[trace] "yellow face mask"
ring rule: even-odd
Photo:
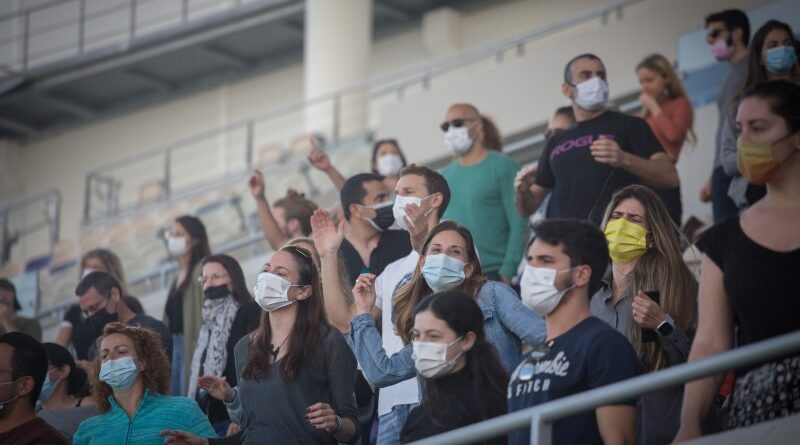
[[[790,159],[798,150],[794,150],[790,156],[782,161],[774,160],[772,146],[793,135],[790,134],[773,142],[758,143],[745,140],[740,138],[737,143],[737,166],[742,175],[752,184],[759,185],[764,185],[775,175],[782,165]]]
[[[647,229],[641,225],[630,222],[621,218],[611,221],[609,221],[604,232],[608,244],[610,257],[614,263],[628,263],[637,259],[647,251]]]

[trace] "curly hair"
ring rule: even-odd
[[[144,389],[154,393],[165,395],[169,394],[170,384],[170,365],[159,339],[158,334],[149,329],[126,325],[118,322],[106,324],[102,335],[96,341],[97,347],[99,351],[102,340],[112,334],[121,334],[129,338],[133,344],[138,362],[147,364],[144,369],[139,368],[139,377]],[[92,395],[97,411],[102,414],[110,411],[110,404],[108,398],[112,393],[111,386],[99,380],[101,361],[99,354],[93,362],[91,371]]]

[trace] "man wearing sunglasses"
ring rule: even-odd
[[[519,163],[500,152],[498,132],[490,120],[482,116],[475,106],[468,104],[455,104],[450,107],[440,127],[444,134],[444,142],[457,157],[441,171],[451,190],[451,202],[442,218],[456,221],[469,229],[477,246],[484,274],[491,280],[502,281],[508,284],[515,274],[518,263],[522,255],[521,241],[525,230],[525,221],[518,214],[515,207],[514,177],[520,168]]]
[[[562,93],[571,100],[576,122],[571,128],[552,136],[539,160],[535,183],[530,188],[531,197],[526,208],[535,211],[547,195],[551,193],[546,213],[547,218],[569,218],[590,221],[599,225],[605,208],[616,190],[632,184],[643,184],[656,188],[676,187],[678,183],[677,171],[648,125],[643,119],[614,111],[608,110],[608,88],[605,65],[597,56],[589,53],[574,57],[565,66]]]
[[[742,90],[746,80],[748,68],[748,46],[750,35],[749,21],[745,13],[737,9],[731,9],[712,14],[705,18],[706,28],[708,32],[706,40],[712,55],[717,61],[730,63],[731,69],[723,80],[716,100],[719,113],[719,119],[715,142],[715,152],[712,175],[700,192],[700,200],[704,202],[711,201],[715,223],[721,221],[738,213],[738,208],[732,199],[727,194],[732,178],[725,173],[721,164],[721,135],[724,119],[733,100]]]

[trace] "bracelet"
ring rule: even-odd
[[[343,422],[340,416],[336,415],[335,416],[336,424],[336,428],[333,432],[332,434],[337,434],[341,432],[343,428]]]

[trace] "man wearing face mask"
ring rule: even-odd
[[[92,272],[82,279],[75,291],[81,311],[85,314],[87,324],[92,330],[93,338],[97,338],[101,335],[106,324],[120,320],[118,315],[122,294],[121,287],[116,279],[108,273],[102,272]],[[88,354],[89,360],[93,360],[97,352],[94,340],[90,346]],[[86,363],[79,363],[80,367],[85,367]]]
[[[570,218],[590,221],[599,225],[604,210],[616,190],[631,184],[640,183],[659,188],[672,188],[678,185],[677,171],[646,122],[640,118],[609,110],[605,65],[596,55],[586,53],[574,57],[565,66],[562,93],[572,100],[576,119],[576,125],[551,137],[539,161],[539,168],[535,183],[531,188],[530,208],[537,208],[546,196],[551,193],[547,214],[547,218]]]
[[[545,318],[548,338],[543,345],[535,348],[520,364],[512,375],[508,388],[509,413],[564,397],[634,377],[642,372],[642,366],[628,340],[604,322],[592,316],[589,307],[589,297],[598,289],[607,264],[608,252],[605,236],[596,226],[587,222],[568,220],[544,220],[535,227],[537,237],[528,247],[528,261],[521,283],[521,296],[524,304]],[[631,400],[615,405],[604,406],[563,419],[553,426],[552,441],[559,444],[635,443],[636,400]],[[512,432],[509,436],[509,445],[529,444],[530,430],[526,428]]]
[[[499,147],[489,146],[485,135],[497,132],[485,127],[492,122],[480,114],[476,107],[470,104],[454,104],[448,110],[441,128],[444,133],[444,143],[458,157],[441,171],[452,191],[452,202],[443,218],[453,220],[465,226],[473,235],[479,252],[484,273],[489,279],[508,283],[515,274],[517,265],[522,255],[521,249],[525,228],[525,221],[516,213],[514,179],[520,167],[519,163],[498,151]]]
[[[343,240],[339,250],[345,263],[350,284],[353,285],[360,274],[367,272],[374,274],[380,274],[388,264],[407,255],[412,250],[408,233],[402,230],[388,230],[396,220],[393,214],[393,202],[389,191],[379,175],[371,173],[362,173],[349,178],[344,184],[340,193],[340,199],[347,225]]]
[[[66,445],[67,441],[54,429],[36,416],[34,407],[44,382],[48,367],[45,350],[40,343],[28,335],[18,332],[13,332],[0,336],[0,444],[29,445]]]
[[[749,21],[745,13],[737,9],[731,9],[712,14],[705,18],[706,27],[708,31],[707,40],[712,56],[719,62],[728,62],[732,68],[723,80],[716,99],[719,115],[718,125],[715,140],[715,152],[712,175],[700,192],[701,201],[712,202],[714,221],[719,222],[738,213],[738,208],[735,203],[728,195],[728,191],[732,177],[726,174],[721,164],[722,134],[725,120],[733,101],[745,85],[748,69],[748,45],[750,37],[750,28]]]

